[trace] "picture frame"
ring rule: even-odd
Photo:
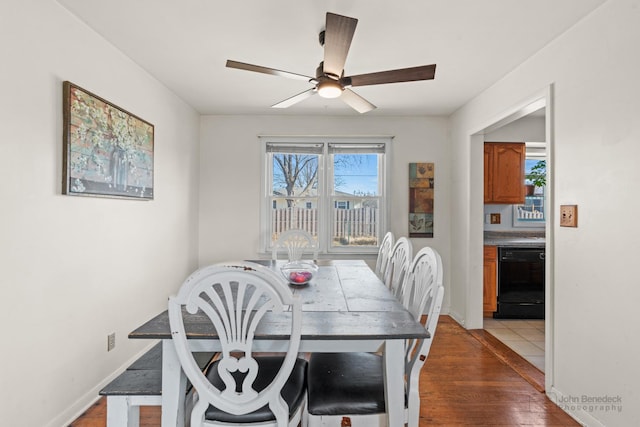
[[[104,197],[144,200],[154,200],[154,125],[100,97],[68,81],[63,81],[63,154],[62,193],[66,195]]]
[[[434,235],[434,198],[435,170],[434,163],[409,163],[409,216],[408,221],[409,233],[409,237],[422,238],[432,238]]]

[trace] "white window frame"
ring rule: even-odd
[[[389,228],[388,222],[390,205],[388,201],[389,195],[389,169],[391,154],[391,142],[393,138],[389,136],[340,137],[305,137],[259,136],[262,161],[261,181],[260,241],[261,253],[271,253],[271,191],[270,184],[273,180],[273,172],[269,154],[267,148],[268,144],[284,144],[294,146],[303,146],[307,144],[322,144],[322,153],[319,158],[318,171],[318,210],[319,214],[318,231],[318,241],[321,255],[344,254],[376,254],[379,246],[358,247],[354,246],[331,246],[330,241],[332,233],[330,221],[335,197],[332,193],[333,164],[330,160],[329,144],[356,144],[364,147],[382,146],[384,154],[379,157],[378,172],[378,198],[379,207],[378,242],[381,242],[382,238]]]

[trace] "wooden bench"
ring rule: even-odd
[[[160,406],[162,391],[162,343],[160,342],[134,362],[122,373],[101,390],[99,394],[107,398],[107,427],[139,427],[139,406]],[[204,370],[212,360],[215,353],[200,353],[198,359],[199,367]]]

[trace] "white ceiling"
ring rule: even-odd
[[[317,40],[327,11],[360,19],[345,66],[345,76],[437,63],[435,80],[353,88],[356,92],[378,107],[366,115],[448,115],[493,84],[605,1],[601,0],[354,0],[180,0],[57,0],[65,7],[202,114],[242,114],[359,115],[337,99],[325,99],[315,96],[284,110],[269,107],[312,86],[305,82],[224,67],[227,59],[313,76],[324,53]]]

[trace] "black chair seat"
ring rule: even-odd
[[[381,356],[370,353],[313,353],[309,362],[308,381],[308,412],[313,415],[343,415],[350,414],[357,415],[385,413],[385,404],[383,367],[383,361]]]
[[[308,362],[303,359],[297,359],[289,378],[281,391],[281,395],[288,405],[289,409],[290,417],[302,403],[306,389],[306,374]],[[253,423],[269,421],[274,421],[275,417],[266,405],[256,411],[242,415],[229,414],[211,405],[205,413],[205,419],[213,421],[236,423]],[[258,392],[267,387],[273,380],[280,369],[284,358],[279,356],[269,356],[265,357],[256,357],[259,368],[253,387]],[[221,390],[225,389],[224,383],[218,374],[218,362],[213,362],[205,374],[212,384]]]

